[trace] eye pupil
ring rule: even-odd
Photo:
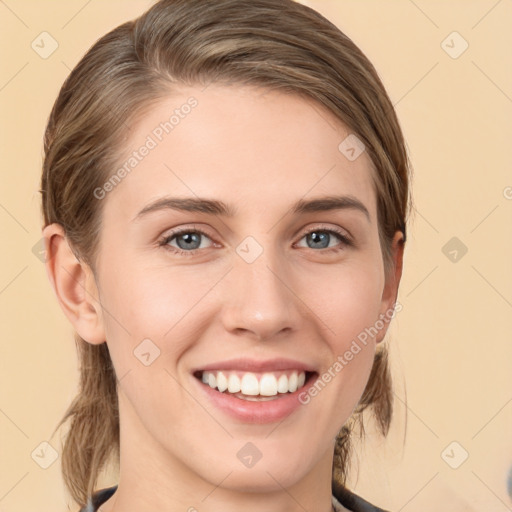
[[[327,241],[327,245],[321,245],[321,248],[325,248],[328,247],[329,241],[328,236],[329,238],[330,234],[325,232],[311,232],[308,236],[312,239],[314,244],[321,244],[326,241]]]
[[[198,243],[198,248],[200,244],[200,236],[202,235],[195,233],[185,233],[180,235],[176,238],[178,246],[182,249],[189,249],[191,248],[190,244]],[[186,240],[184,247],[182,245],[179,240]],[[192,247],[195,248],[197,247]]]

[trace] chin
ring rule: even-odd
[[[234,491],[260,493],[269,493],[282,491],[283,487],[287,488],[292,486],[303,478],[308,469],[303,466],[297,468],[298,461],[291,460],[283,457],[279,464],[274,460],[267,460],[265,464],[262,457],[253,467],[245,468],[240,462],[240,467],[232,468],[228,477],[222,482],[221,487]],[[219,478],[218,473],[214,473],[212,482],[217,486]]]

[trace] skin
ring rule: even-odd
[[[302,97],[248,87],[209,86],[203,91],[198,87],[183,87],[153,107],[135,126],[120,161],[143,144],[149,133],[192,95],[199,103],[104,199],[101,237],[95,277],[89,267],[75,258],[59,225],[53,224],[44,229],[48,253],[47,272],[61,307],[81,337],[93,344],[107,342],[117,375],[121,424],[121,460],[118,492],[100,508],[106,512],[183,511],[244,512],[331,511],[331,474],[335,436],[359,402],[369,376],[376,346],[384,338],[388,324],[309,402],[279,423],[247,424],[225,415],[198,391],[190,369],[240,355],[260,359],[290,357],[314,365],[321,376],[349,347],[356,336],[394,306],[402,270],[402,234],[397,232],[393,244],[393,268],[385,275],[377,223],[376,197],[371,177],[372,167],[366,151],[351,162],[337,148],[350,131],[320,105]],[[155,199],[167,196],[219,199],[237,209],[233,217],[165,209],[133,220],[139,211]],[[369,219],[356,208],[299,214],[289,212],[294,201],[346,194],[357,198],[369,211]],[[182,255],[171,251],[185,246],[183,237],[158,245],[173,228],[195,228],[207,231],[195,255]],[[147,367],[134,356],[133,351],[147,337],[160,348],[160,356]],[[254,262],[248,264],[235,250],[248,235],[254,238],[264,250]],[[246,468],[235,455],[250,440],[263,455],[254,467]],[[345,245],[335,234],[327,235],[326,248],[306,234],[313,230],[339,229],[352,238],[354,245]]]

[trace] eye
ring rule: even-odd
[[[306,241],[311,241],[311,245],[306,246],[315,249],[326,249],[326,252],[336,252],[341,250],[345,247],[354,245],[348,237],[343,231],[333,228],[317,227],[317,228],[310,230],[303,234],[301,240],[306,239]],[[334,246],[330,246],[330,242],[333,240],[333,236],[341,242]]]
[[[201,250],[213,246],[211,245],[206,247],[201,243],[205,238],[211,241],[211,239],[207,233],[199,229],[184,228],[186,229],[177,230],[166,235],[159,241],[159,245],[176,254],[188,256],[192,256]],[[306,246],[312,249],[316,249],[325,250],[322,252],[337,252],[348,246],[354,245],[348,236],[343,231],[336,229],[321,226],[303,233],[301,240],[305,239],[311,241],[311,245]],[[333,235],[340,243],[333,246],[329,245],[333,239]]]
[[[209,236],[204,231],[196,229],[192,229],[184,229],[173,232],[165,236],[159,243],[160,246],[163,246],[167,249],[175,253],[190,256],[188,255],[193,255],[201,249],[206,248],[201,244],[201,239],[204,238],[211,240]],[[177,246],[171,244],[174,240]]]

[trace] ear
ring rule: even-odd
[[[46,226],[43,230],[43,236],[45,241],[46,259],[45,265],[48,277],[62,309],[78,334],[86,341],[92,344],[101,344],[106,340],[103,322],[101,305],[99,301],[99,295],[93,272],[89,266],[76,257],[69,244],[62,226],[56,223]]]
[[[399,285],[402,274],[403,263],[404,241],[403,232],[397,231],[394,236],[391,249],[392,257],[391,267],[388,271],[385,280],[385,285],[383,290],[380,315],[379,317],[382,321],[384,325],[379,331],[375,339],[376,343],[380,343],[384,338],[390,323],[392,313],[395,308]],[[400,311],[397,307],[395,311]]]

